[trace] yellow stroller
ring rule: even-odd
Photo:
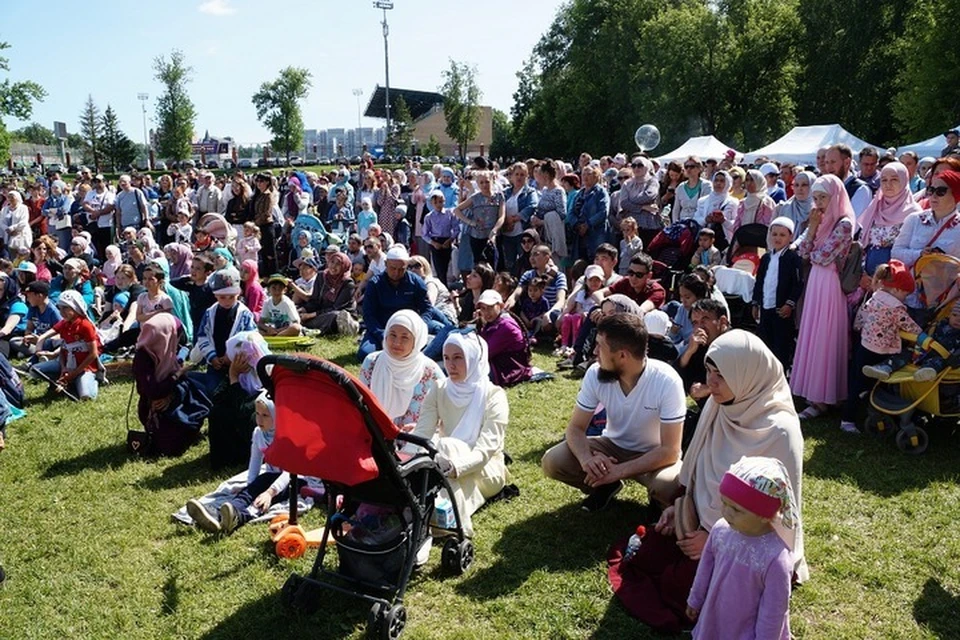
[[[921,382],[914,379],[915,365],[909,365],[895,372],[886,380],[878,381],[871,392],[865,428],[868,433],[883,437],[895,434],[896,445],[902,452],[919,455],[927,449],[929,442],[928,434],[923,427],[938,419],[960,417],[960,363],[942,346],[924,335],[923,349],[931,349],[947,360],[947,365],[933,380]],[[960,260],[940,253],[921,256],[915,266],[919,295],[928,312],[927,328],[932,331],[938,322],[947,316],[960,296],[958,289],[958,276],[960,272]],[[921,336],[900,333],[904,340],[916,343]]]

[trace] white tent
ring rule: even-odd
[[[940,153],[946,145],[945,137],[941,134],[921,142],[903,146],[898,148],[898,155],[908,151],[913,151],[921,158],[928,156],[936,158],[940,156]],[[960,125],[954,128],[960,129]]]
[[[797,164],[815,164],[817,151],[822,147],[840,143],[848,144],[856,154],[865,146],[872,146],[879,150],[886,148],[872,145],[850,133],[837,124],[829,125],[799,126],[792,129],[786,134],[777,140],[759,149],[745,154],[744,161],[753,162],[759,157],[765,157],[782,162],[787,162]]]
[[[722,159],[728,150],[733,149],[712,136],[699,136],[690,138],[681,146],[669,153],[657,158],[662,164],[671,161],[681,161],[690,156],[696,156],[703,160],[711,158],[718,160]]]

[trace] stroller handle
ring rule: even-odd
[[[419,446],[427,450],[431,457],[435,457],[439,452],[430,440],[410,433],[401,432],[396,435],[397,440],[405,441]]]

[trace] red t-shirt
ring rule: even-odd
[[[62,347],[67,354],[67,370],[73,370],[90,355],[86,344],[98,342],[98,338],[95,327],[87,318],[83,317],[70,321],[62,320],[54,325],[53,329],[59,334],[63,341]],[[86,371],[97,372],[97,364],[95,360],[86,367]]]
[[[647,284],[642,292],[638,293],[630,283],[630,278],[623,278],[614,283],[610,288],[611,294],[621,294],[628,297],[640,305],[649,300],[653,303],[655,308],[660,308],[665,301],[666,297],[665,289],[656,281],[648,280]]]

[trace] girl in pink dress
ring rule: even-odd
[[[799,416],[801,420],[817,417],[827,410],[828,406],[838,404],[846,398],[849,349],[849,314],[847,302],[840,283],[839,272],[850,249],[856,221],[852,207],[841,180],[832,174],[817,178],[812,188],[814,206],[811,210],[807,230],[797,250],[800,256],[811,261],[811,269],[806,285],[794,362],[790,383],[793,393],[807,400],[808,406]]]
[[[717,521],[710,531],[687,603],[687,616],[697,622],[692,634],[694,639],[730,638],[741,639],[790,640],[789,605],[791,578],[793,571],[792,543],[799,518],[789,476],[783,464],[777,459],[765,457],[743,457],[726,472],[719,486],[723,518]]]

